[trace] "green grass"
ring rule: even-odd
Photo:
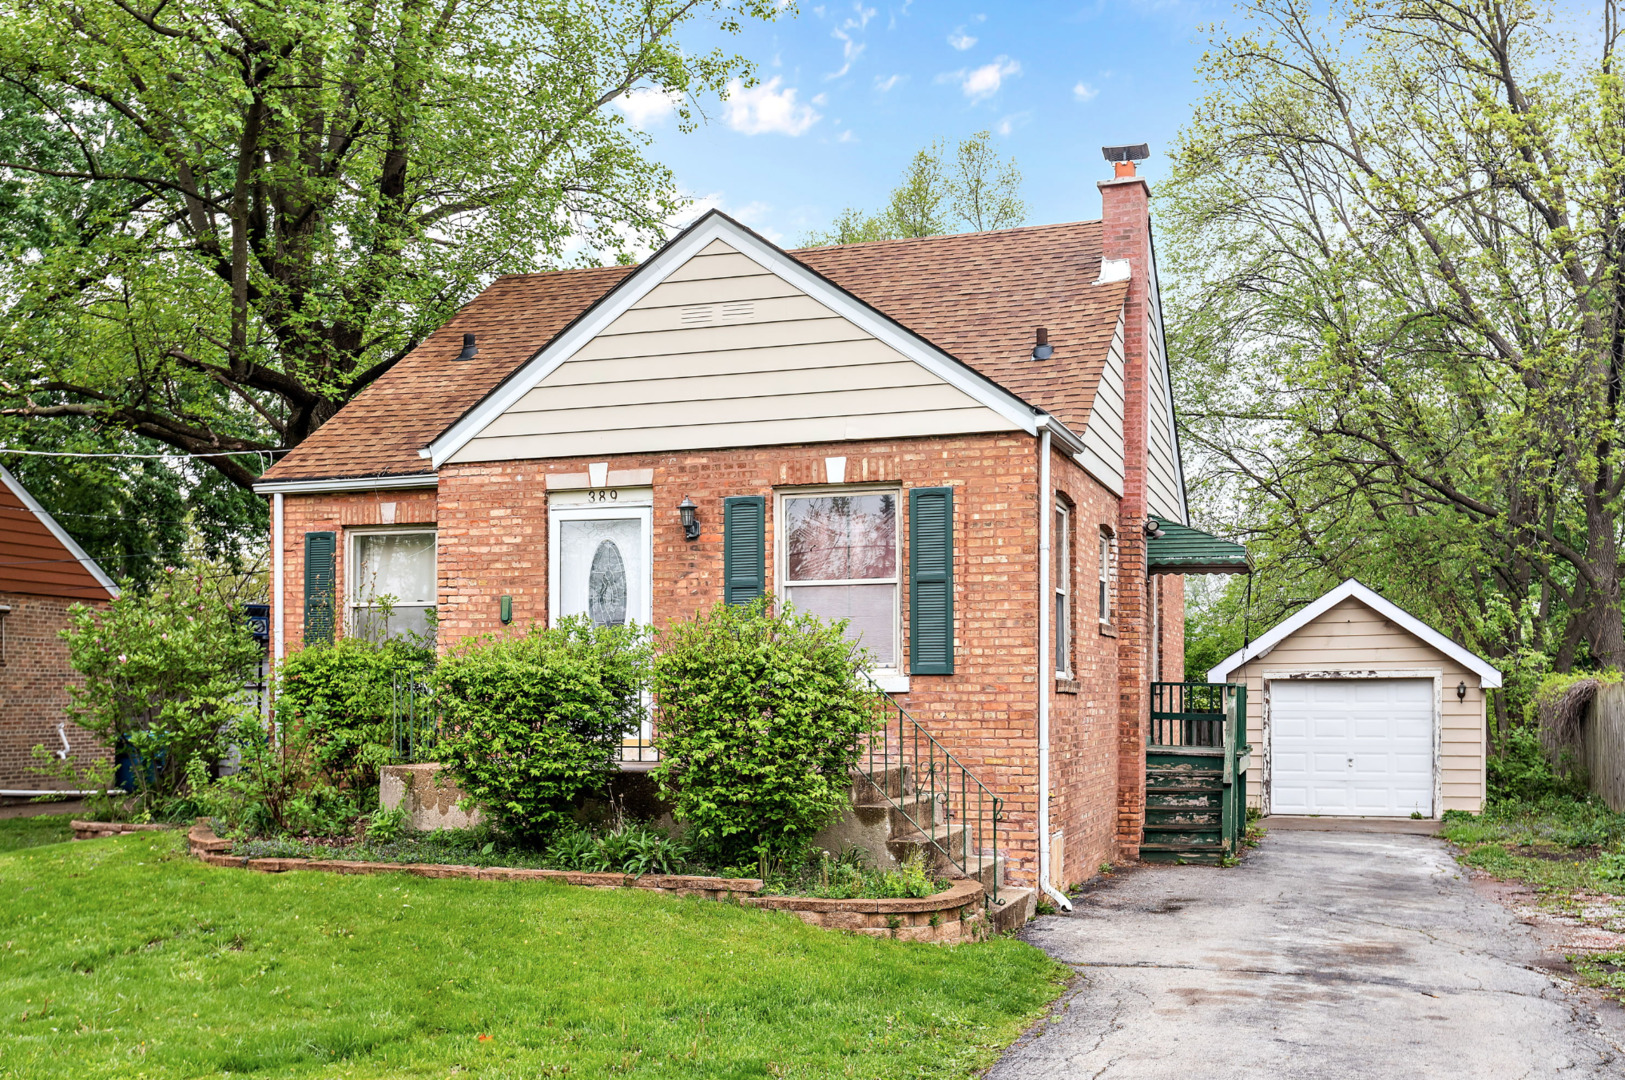
[[[65,842],[71,840],[70,815],[37,815],[35,816],[0,819],[0,853],[43,845]]]
[[[1498,803],[1479,816],[1452,816],[1445,821],[1441,834],[1463,850],[1462,863],[1501,878],[1522,881],[1555,893],[1584,890],[1625,896],[1625,881],[1611,872],[1618,862],[1609,855],[1625,849],[1625,814],[1614,813],[1598,801],[1554,798],[1536,803]]]
[[[956,1077],[982,1069],[1059,995],[1067,972],[1034,949],[1011,938],[949,948],[856,937],[808,927],[789,915],[635,890],[591,890],[539,882],[507,883],[308,873],[265,875],[204,866],[180,854],[176,835],[151,833],[0,854],[0,1075],[8,1078],[217,1076],[476,1077]]]

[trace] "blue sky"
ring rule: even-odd
[[[684,37],[690,48],[721,44],[758,62],[762,84],[723,103],[704,102],[711,119],[694,134],[680,133],[665,104],[651,95],[635,96],[624,108],[654,139],[653,155],[673,168],[683,189],[705,206],[718,205],[780,243],[793,243],[849,205],[875,209],[896,183],[909,157],[934,137],[953,142],[979,130],[992,130],[1004,156],[1016,158],[1023,172],[1030,224],[1097,218],[1100,204],[1094,182],[1110,174],[1099,147],[1117,143],[1150,142],[1153,156],[1141,169],[1154,183],[1166,165],[1165,151],[1199,95],[1193,72],[1207,41],[1201,26],[1230,14],[1230,4],[1199,0],[1095,0],[1091,3],[964,3],[927,1],[802,3],[798,15],[747,27],[738,37],[692,27]]]

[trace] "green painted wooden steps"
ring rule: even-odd
[[[1182,863],[1218,863],[1225,853],[1224,836],[1224,749],[1220,747],[1176,747],[1154,746],[1147,748],[1145,823],[1140,859],[1147,862]]]

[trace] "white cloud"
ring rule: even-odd
[[[845,76],[866,48],[865,43],[854,40],[854,34],[862,32],[878,11],[874,8],[864,8],[861,3],[854,3],[853,8],[855,14],[846,18],[841,25],[832,31],[832,36],[842,42],[843,58],[843,67],[825,76],[826,79],[835,79]]]
[[[1073,88],[1072,92],[1074,97],[1077,101],[1086,103],[1098,96],[1099,90],[1080,80]]]
[[[726,103],[725,121],[732,130],[748,135],[773,133],[799,137],[819,120],[821,115],[812,105],[796,102],[798,91],[792,87],[780,89],[781,77],[775,76],[767,82],[751,88],[745,88],[737,78],[729,84]]]
[[[1002,117],[995,125],[994,130],[1001,136],[1008,136],[1017,128],[1025,125],[1032,119],[1031,111],[1023,111]]]
[[[662,122],[673,113],[683,99],[681,93],[664,91],[653,87],[636,87],[616,100],[615,104],[625,115],[633,127],[644,129]]]
[[[960,27],[947,37],[947,41],[954,50],[963,51],[968,50],[976,44],[978,39],[965,33],[964,28]]]
[[[887,92],[894,88],[902,82],[906,80],[907,76],[900,74],[894,74],[883,78],[878,76],[875,78],[875,88],[882,93]]]
[[[810,104],[817,107],[822,107],[828,104],[828,94],[821,92],[813,96],[810,100]]]
[[[1020,62],[1001,55],[994,62],[972,69],[962,69],[938,77],[938,82],[957,82],[967,98],[974,102],[981,101],[997,93],[1005,79],[1020,74],[1022,70]]]
[[[858,141],[854,133],[849,128],[841,131],[836,141],[840,143],[854,143]]]

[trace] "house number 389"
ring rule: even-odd
[[[589,502],[594,503],[612,502],[618,500],[618,489],[590,489],[587,494]]]

